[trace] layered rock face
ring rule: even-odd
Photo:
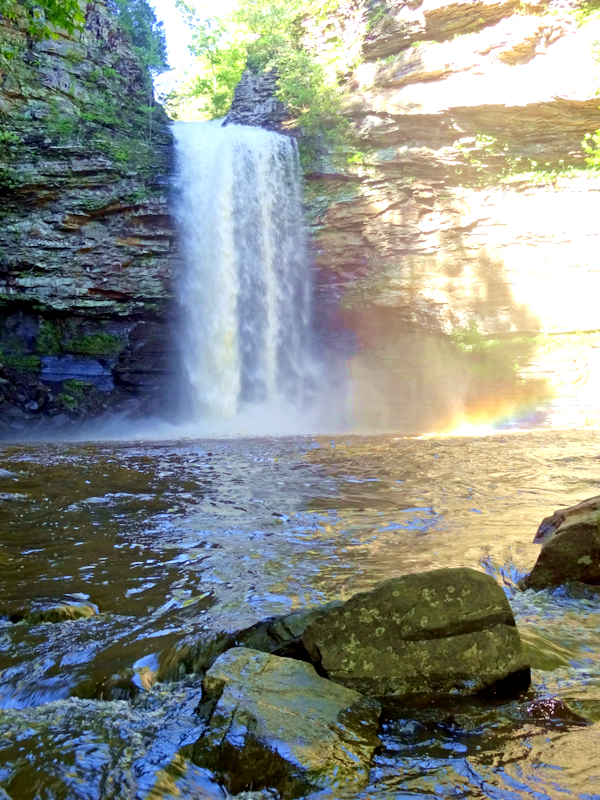
[[[277,132],[282,132],[284,123],[289,119],[289,113],[284,104],[276,98],[276,75],[270,72],[256,73],[247,68],[236,88],[231,107],[224,121],[224,125],[235,124],[250,125],[260,127]]]
[[[365,7],[353,33],[363,39],[363,61],[348,81],[346,111],[362,148],[351,165],[323,164],[308,177],[307,197],[322,299],[338,304],[330,328],[343,327],[356,337],[349,366],[355,387],[355,422],[380,429],[437,430],[454,426],[464,415],[476,421],[492,421],[504,414],[509,421],[578,422],[596,418],[600,363],[597,356],[600,315],[595,298],[600,288],[597,266],[600,179],[568,168],[585,165],[584,136],[600,128],[594,45],[600,34],[597,22],[583,23],[568,6],[541,3],[524,7],[512,1],[458,2],[427,0],[420,2],[387,2]]]
[[[0,346],[0,428],[8,434],[50,415],[60,427],[108,407],[151,412],[165,403],[161,388],[172,370],[166,319],[171,296],[172,272],[176,259],[174,225],[169,215],[167,189],[172,157],[172,141],[165,113],[154,103],[150,78],[140,66],[120,27],[103,2],[87,2],[85,30],[71,37],[58,31],[55,39],[33,43],[19,25],[0,22],[4,39],[10,42],[16,56],[2,63],[0,74]]]

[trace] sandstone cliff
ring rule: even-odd
[[[163,401],[161,387],[172,368],[166,327],[176,255],[174,226],[169,213],[167,189],[172,157],[172,143],[165,113],[154,102],[150,77],[143,71],[117,22],[101,1],[87,2],[85,30],[71,37],[58,31],[56,38],[34,43],[18,25],[0,21],[3,39],[10,42],[16,57],[0,63],[0,428],[11,433],[49,416],[59,428],[74,418],[94,414],[107,407],[152,413]]]
[[[509,422],[595,422],[600,378],[597,250],[599,245],[600,178],[571,169],[584,165],[583,136],[600,128],[595,42],[600,38],[599,22],[568,5],[551,3],[520,4],[512,0],[387,2],[349,5],[345,18],[354,20],[345,35],[362,42],[363,61],[346,82],[346,111],[362,149],[351,165],[325,163],[308,175],[307,197],[322,303],[334,311],[329,331],[342,326],[355,336],[349,368],[356,388],[355,410],[359,426],[412,430],[451,428],[464,413],[476,422],[504,416]]]

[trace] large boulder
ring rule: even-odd
[[[489,576],[468,568],[435,570],[390,580],[370,592],[357,594],[341,606],[331,608],[310,623],[301,637],[302,644],[322,674],[339,683],[370,695],[383,696],[428,693],[450,693],[473,694],[486,689],[522,689],[530,684],[530,670],[508,601],[499,585]]]
[[[326,790],[334,797],[353,797],[367,783],[372,756],[379,743],[377,732],[380,708],[376,702],[318,676],[310,664],[245,648],[234,648],[219,657],[204,677],[200,713],[208,720],[205,734],[190,748],[193,761],[213,770],[233,793],[254,789],[274,788],[284,800],[303,796],[315,790]]]
[[[159,678],[176,678],[185,670],[204,673],[221,653],[236,645],[311,662],[322,676],[366,694],[376,696],[434,693],[472,694],[487,689],[515,690],[529,685],[530,673],[512,612],[503,591],[493,578],[469,568],[437,570],[400,577],[381,584],[371,591],[358,594],[344,602],[336,601],[260,622],[242,631],[227,633],[208,641],[193,644],[164,660]]]
[[[595,496],[571,507],[555,511],[553,515],[542,520],[533,542],[542,542],[542,550],[531,573],[524,581],[524,587],[537,590],[560,585],[567,582],[578,582],[595,585],[600,584],[600,496]]]

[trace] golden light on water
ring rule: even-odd
[[[459,417],[454,423],[450,430],[444,431],[442,432],[448,436],[471,436],[473,437],[489,435],[495,432],[496,429],[490,424],[474,423],[465,418],[464,417],[461,421]]]
[[[530,394],[521,386],[522,396],[510,394],[489,397],[468,405],[437,426],[435,433],[426,435],[441,435],[446,436],[469,437],[487,436],[502,430],[517,428],[524,429],[535,427],[535,420],[539,406],[540,398],[534,390]]]

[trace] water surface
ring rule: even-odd
[[[443,566],[470,566],[490,573],[505,586],[532,659],[534,682],[530,695],[501,703],[471,699],[390,710],[384,722],[382,742],[364,798],[439,797],[600,797],[599,726],[581,721],[600,719],[600,601],[584,589],[520,593],[514,583],[533,565],[539,548],[531,543],[540,520],[556,509],[600,493],[600,431],[541,431],[508,433],[484,438],[396,439],[389,437],[335,437],[2,446],[0,461],[0,731],[0,784],[12,799],[225,797],[209,772],[186,764],[176,753],[200,734],[195,710],[201,697],[198,680],[177,666],[185,646],[272,615],[333,598],[344,598],[390,577]],[[88,608],[90,616],[57,623],[36,622],[35,610],[65,603]],[[177,681],[154,681],[159,670]]]

